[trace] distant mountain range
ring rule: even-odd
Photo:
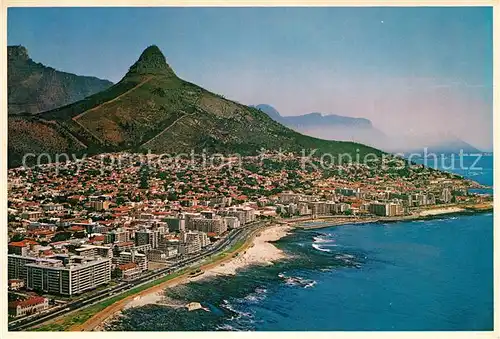
[[[265,104],[258,104],[260,105],[252,106],[268,114],[273,119],[291,127],[298,128],[313,128],[319,126],[337,126],[352,127],[364,129],[372,129],[373,127],[370,120],[363,118],[355,118],[331,114],[326,115],[317,112],[295,116],[283,116],[272,106]]]
[[[22,46],[8,46],[8,113],[12,114],[27,113],[31,114],[40,112],[66,105],[79,100],[113,86],[112,82],[94,77],[81,76],[56,70],[55,69],[33,61],[29,56],[26,48]]]
[[[149,46],[120,81],[111,87],[66,106],[33,115],[9,115],[8,124],[9,167],[20,165],[23,153],[56,153],[95,154],[112,151],[142,151],[150,150],[155,153],[175,153],[205,150],[209,152],[255,154],[262,149],[296,151],[318,149],[317,154],[328,152],[332,154],[348,153],[353,155],[370,153],[381,154],[379,150],[352,142],[328,141],[300,134],[271,119],[260,110],[236,103],[179,78],[167,63],[164,56],[157,46]],[[47,83],[46,92],[56,91],[60,83]]]
[[[340,140],[358,142],[378,148],[387,152],[408,154],[413,153],[423,153],[425,148],[427,148],[427,153],[446,154],[453,153],[459,153],[461,149],[465,153],[480,153],[478,149],[462,140],[453,136],[446,136],[441,138],[433,137],[417,137],[413,136],[401,137],[392,137],[388,136],[373,126],[370,120],[363,118],[356,118],[332,114],[315,113],[311,113],[295,116],[283,116],[273,106],[266,104],[260,104],[253,106],[265,113],[274,120],[299,132],[311,136],[328,140]]]
[[[374,127],[369,119],[361,118],[355,118],[333,114],[311,113],[295,116],[282,116],[273,106],[266,104],[260,104],[252,106],[269,115],[274,120],[301,133],[312,136],[328,140],[339,140],[361,142],[359,143],[374,145],[379,141],[387,139],[384,133]]]

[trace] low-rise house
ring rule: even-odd
[[[34,314],[40,312],[49,308],[48,298],[37,296],[36,297],[32,297],[25,300],[17,301],[12,302],[8,304],[8,313],[13,316],[18,317]]]
[[[123,264],[117,266],[118,278],[120,278],[124,280],[131,280],[135,279],[140,276],[141,272],[141,271],[140,267],[135,263],[132,262]]]
[[[11,290],[18,290],[24,287],[24,281],[21,279],[12,279],[8,280],[8,289]]]

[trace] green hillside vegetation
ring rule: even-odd
[[[295,151],[318,149],[317,155],[326,152],[333,154],[348,153],[355,156],[358,151],[361,156],[368,153],[382,154],[377,150],[357,143],[322,140],[300,134],[276,122],[259,110],[231,101],[177,77],[166,61],[158,47],[152,46],[147,48],[121,81],[112,87],[74,103],[34,116],[9,119],[9,165],[16,165],[23,153],[36,150],[51,153],[62,151],[91,154],[125,150],[142,152],[149,150],[155,153],[175,153],[205,150],[227,154],[234,153],[245,155],[255,154],[261,149]],[[31,129],[31,133],[22,133],[27,128]]]

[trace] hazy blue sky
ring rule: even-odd
[[[389,134],[455,134],[483,149],[492,149],[492,8],[466,8],[12,8],[8,10],[8,43],[26,45],[33,60],[72,73],[97,76],[117,82],[146,46],[157,44],[166,56],[169,63],[180,77],[245,104],[269,103],[284,115],[294,115],[317,111],[371,119],[376,127]]]

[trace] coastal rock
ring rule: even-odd
[[[186,307],[188,311],[192,311],[200,309],[202,309],[206,310],[200,303],[196,302],[191,302],[187,304]]]

